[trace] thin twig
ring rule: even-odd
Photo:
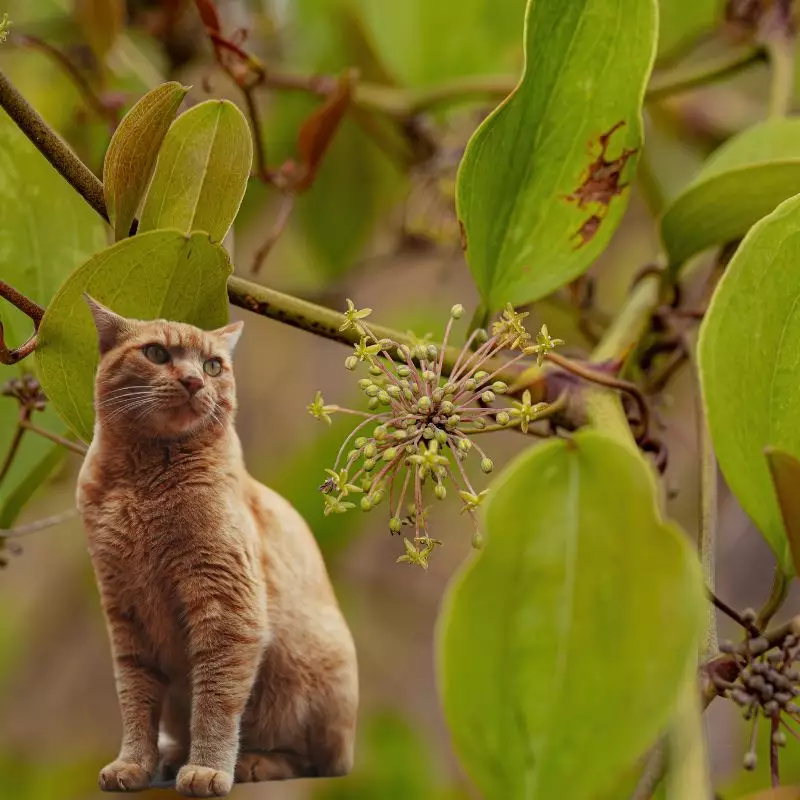
[[[85,455],[88,449],[85,445],[70,440],[49,431],[34,424],[28,419],[24,419],[20,421],[20,426],[66,448],[71,451],[80,455]]]
[[[258,176],[264,183],[271,183],[271,174],[268,166],[267,157],[262,128],[259,110],[254,94],[254,87],[250,86],[241,86],[241,89],[251,124],[256,158]]]
[[[780,786],[779,763],[779,746],[776,740],[776,734],[778,733],[780,724],[780,714],[776,713],[771,719],[770,752],[770,766],[771,784],[773,788]]]
[[[665,773],[665,749],[663,740],[659,740],[647,754],[645,760],[643,770],[633,794],[630,800],[650,800],[653,794],[663,778]]]
[[[5,342],[3,326],[0,321],[0,363],[7,365],[14,365],[29,355],[34,351],[36,342],[36,334],[44,314],[44,309],[36,303],[0,279],[0,296],[8,301],[32,320],[34,325],[34,334],[22,345],[12,350],[8,348]]]
[[[3,462],[2,467],[0,467],[0,485],[10,471],[17,453],[19,449],[25,430],[22,424],[19,424],[15,432],[6,455]]]
[[[77,509],[73,509],[68,511],[45,518],[10,529],[0,529],[0,538],[10,539],[23,537],[57,525],[75,517],[79,513]]]
[[[734,621],[744,629],[752,636],[757,637],[761,636],[761,629],[756,624],[746,621],[736,610],[729,606],[717,596],[710,587],[708,593],[713,605]],[[709,658],[716,654],[716,650],[713,654],[709,654]]]
[[[254,257],[251,272],[257,274],[267,257],[285,229],[289,221],[294,205],[295,197],[295,193],[287,193],[282,196],[278,212],[274,223],[266,240],[259,248]]]

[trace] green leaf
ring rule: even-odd
[[[585,271],[606,246],[627,205],[630,190],[624,189],[632,178],[642,141],[641,107],[654,55],[656,32],[656,0],[537,0],[529,2],[525,30],[526,67],[517,89],[480,126],[468,144],[458,175],[457,204],[469,266],[487,307],[494,312],[508,302],[518,305],[542,298]]]
[[[672,271],[676,272],[689,257],[711,246],[725,243],[742,237],[754,223],[774,210],[779,203],[800,192],[800,118],[769,120],[754,126],[729,140],[710,157],[697,177],[668,207],[661,221],[661,233]]]
[[[673,713],[681,689],[693,671],[706,619],[704,589],[697,560],[681,530],[659,518],[654,481],[642,459],[625,445],[593,431],[583,431],[569,441],[551,440],[521,455],[494,484],[485,515],[486,545],[449,588],[439,624],[438,644],[440,692],[456,751],[487,800],[549,800],[568,792],[569,800],[587,800],[608,794],[654,741]]]
[[[75,17],[81,27],[83,35],[98,60],[102,63],[108,53],[111,49],[123,28],[125,19],[125,0],[75,0]]]
[[[682,687],[676,711],[668,727],[666,737],[668,752],[666,758],[667,770],[665,778],[668,800],[702,800],[711,796],[711,783],[709,772],[701,705],[696,676],[691,673]]]
[[[500,3],[489,0],[406,0],[402,2],[387,2],[383,0],[357,0],[356,5],[361,8],[366,25],[390,71],[403,84],[414,86],[440,84],[449,80],[473,74],[500,74],[518,66],[520,54],[519,41],[520,22],[524,15],[525,0],[504,0]]]
[[[800,347],[800,239],[796,233],[800,224],[800,196],[789,199],[751,229],[728,266],[716,290],[700,331],[698,355],[704,400],[715,451],[729,487],[766,538],[787,575],[795,571],[764,449],[771,446],[796,457],[800,454],[800,394],[796,391],[800,376],[800,363],[796,357]]]
[[[237,213],[246,189],[252,166],[253,146],[249,125],[240,110],[231,102],[224,100],[208,100],[197,105],[182,114],[171,126],[162,144],[152,181],[143,206],[139,231],[173,228],[186,232],[205,231],[216,243],[223,240]]]
[[[46,306],[61,283],[75,267],[107,243],[106,225],[44,158],[4,113],[0,112],[0,272],[2,279],[39,304]],[[10,471],[0,486],[0,527],[10,527],[34,490],[40,486],[64,454],[62,448],[32,433],[25,433]],[[8,346],[17,346],[26,340],[33,331],[31,320],[4,301],[0,301],[0,316]],[[4,459],[17,427],[17,404],[13,399],[0,398],[0,463]],[[31,358],[13,367],[0,367],[0,383],[19,377],[34,366]],[[36,422],[57,433],[64,433],[54,413],[48,412],[35,416]]]
[[[226,252],[201,232],[188,236],[178,231],[162,230],[146,233],[120,242],[94,256],[71,275],[48,307],[40,328],[36,356],[42,385],[53,406],[77,435],[86,442],[91,439],[93,424],[93,385],[98,356],[96,332],[83,293],[87,293],[123,316],[143,319],[162,318],[190,323],[199,327],[212,328],[224,325],[228,318],[226,282],[232,270]]]
[[[780,510],[796,574],[800,574],[800,461],[790,454],[775,448],[767,447],[765,452]]]
[[[114,133],[105,156],[103,172],[104,195],[110,220],[117,240],[127,237],[130,228],[153,173],[160,146],[188,89],[175,82],[168,82],[157,87],[142,97],[125,116]]]

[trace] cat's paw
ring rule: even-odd
[[[222,797],[228,795],[233,785],[233,775],[225,772],[206,767],[188,764],[182,767],[178,773],[176,780],[176,789],[180,794],[190,797]]]
[[[148,788],[150,784],[150,774],[140,765],[130,762],[116,760],[101,770],[98,780],[100,789],[107,792],[128,792],[141,791]]]

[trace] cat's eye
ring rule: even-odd
[[[219,358],[209,358],[204,362],[203,367],[204,371],[211,377],[215,377],[220,375],[222,371],[222,364]]]
[[[169,353],[163,346],[156,344],[151,344],[143,347],[143,352],[146,358],[152,362],[159,365],[167,363],[170,359]]]

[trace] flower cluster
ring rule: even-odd
[[[495,405],[509,388],[500,377],[508,374],[509,367],[524,357],[535,353],[539,362],[563,341],[551,338],[544,325],[533,345],[522,321],[528,314],[516,312],[510,304],[492,326],[491,335],[481,328],[473,332],[458,355],[446,349],[453,323],[463,315],[463,306],[453,305],[441,347],[410,334],[407,344],[376,336],[365,321],[371,309],[357,309],[349,299],[340,331],[354,330],[360,338],[344,365],[350,371],[362,366],[368,375],[357,382],[367,399],[368,413],[326,404],[319,391],[307,410],[315,417],[330,424],[332,413],[342,412],[364,417],[342,444],[337,459],[320,489],[324,495],[325,514],[344,513],[359,506],[365,512],[387,500],[391,534],[413,531],[413,538],[405,538],[405,551],[397,560],[427,568],[430,555],[441,542],[428,536],[426,498],[446,499],[450,485],[474,524],[473,546],[480,547],[482,539],[476,512],[488,492],[475,489],[464,465],[470,456],[477,458],[482,473],[492,473],[494,462],[474,439],[479,434],[515,428],[527,433],[531,424],[552,414],[553,407],[545,403],[533,403],[527,390],[520,400],[499,408]],[[512,351],[505,360],[499,358],[502,351]]]
[[[0,22],[0,43],[5,42],[8,36],[9,30],[12,24],[9,18],[7,13],[4,13]]]

